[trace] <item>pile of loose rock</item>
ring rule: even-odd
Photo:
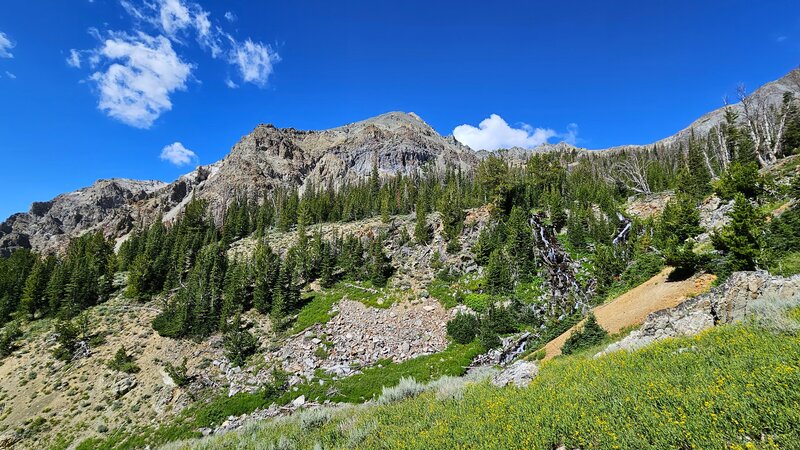
[[[338,314],[325,325],[317,325],[293,337],[279,350],[272,357],[281,361],[285,370],[304,378],[311,378],[318,367],[335,376],[347,376],[356,372],[358,368],[374,364],[381,360],[388,359],[398,362],[441,351],[447,347],[446,324],[450,316],[439,303],[431,299],[422,299],[393,305],[386,309],[368,307],[359,302],[344,300],[338,305]]]

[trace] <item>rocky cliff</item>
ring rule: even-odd
[[[158,181],[141,181],[122,179],[97,180],[91,187],[60,195],[48,202],[33,202],[29,212],[14,214],[0,225],[0,256],[8,254],[18,248],[32,248],[40,250],[55,251],[61,250],[72,238],[89,231],[101,231],[108,235],[118,235],[126,233],[133,227],[137,205],[164,187],[165,183]]]
[[[260,125],[239,140],[225,158],[215,163],[200,167],[169,184],[154,181],[102,180],[87,188],[61,195],[50,201],[33,203],[29,212],[13,215],[0,225],[0,257],[18,248],[30,248],[44,252],[59,251],[74,237],[86,232],[99,230],[112,237],[122,237],[137,223],[149,223],[162,213],[165,221],[173,220],[191,198],[206,199],[215,218],[220,219],[227,204],[239,194],[257,199],[276,187],[296,186],[302,191],[311,187],[337,187],[367,178],[376,164],[380,176],[411,175],[448,168],[468,170],[492,152],[476,152],[450,137],[443,137],[414,113],[392,112],[363,121],[324,131],[303,131],[290,128],[280,129],[270,125]],[[534,149],[513,148],[495,153],[515,165],[524,163],[534,152],[571,151],[599,156],[621,150],[636,150],[642,146],[628,146],[590,152],[564,143],[543,145]],[[794,70],[782,78],[753,92],[753,97],[772,105],[782,100],[784,92],[800,93],[800,70]],[[724,110],[718,109],[702,117],[680,132],[658,142],[667,147],[674,147],[690,138],[692,130],[701,135],[723,120]],[[732,108],[741,109],[736,103]]]
[[[169,184],[155,181],[140,181],[120,179],[102,180],[87,188],[61,195],[50,201],[33,203],[30,212],[15,214],[0,225],[0,255],[6,255],[18,248],[31,248],[44,252],[61,251],[71,238],[90,231],[101,231],[112,237],[125,236],[135,224],[152,222],[161,213],[165,221],[173,220],[191,198],[208,200],[212,212],[219,220],[227,204],[238,195],[256,198],[277,187],[298,186],[301,191],[310,187],[337,187],[364,179],[370,175],[375,164],[381,177],[421,174],[425,171],[442,171],[447,168],[467,170],[476,165],[480,158],[475,152],[451,138],[443,137],[415,114],[392,112],[371,119],[324,131],[302,131],[290,128],[280,129],[270,125],[260,125],[238,142],[224,159],[213,164],[200,167]]]

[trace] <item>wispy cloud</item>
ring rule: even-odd
[[[231,53],[230,61],[238,67],[241,77],[244,82],[249,82],[261,87],[265,86],[273,70],[273,64],[280,61],[279,56],[275,53],[266,45],[248,39],[242,43],[234,42],[234,49]]]
[[[788,36],[783,35],[776,37],[776,43],[781,43],[787,40],[788,40]]]
[[[16,79],[17,77],[16,75],[8,71],[5,71],[5,75],[9,78],[12,79]]]
[[[269,45],[248,38],[240,41],[221,27],[202,6],[195,2],[182,0],[119,0],[133,22],[130,31],[100,31],[90,28],[90,33],[100,42],[97,48],[86,50],[71,49],[66,61],[71,67],[81,68],[86,61],[93,72],[89,78],[96,84],[99,94],[99,108],[115,119],[139,128],[149,128],[160,115],[172,108],[171,94],[186,88],[196,64],[180,54],[194,42],[214,59],[219,58],[234,67],[241,82],[263,87],[267,85],[274,66],[281,59]],[[239,87],[228,75],[223,81],[230,87]],[[227,13],[225,20],[232,21]]]
[[[230,22],[234,22],[237,20],[237,16],[232,12],[230,11],[226,11],[224,15],[225,19],[229,21]]]
[[[80,52],[75,49],[70,49],[70,53],[66,60],[67,64],[72,67],[77,68],[81,68],[81,59]]]
[[[0,58],[12,58],[14,57],[10,50],[15,47],[15,45],[8,36],[4,33],[0,31]]]
[[[487,118],[481,121],[477,127],[467,124],[457,126],[453,131],[454,138],[475,150],[495,150],[515,147],[532,148],[548,142],[553,138],[558,138],[574,145],[578,139],[578,124],[570,124],[564,134],[548,128],[535,128],[527,124],[523,123],[517,128],[510,126],[500,115],[492,114]]]
[[[186,148],[181,142],[175,142],[164,147],[161,152],[160,157],[161,160],[167,161],[177,166],[185,166],[196,162],[198,158],[195,152]]]
[[[172,108],[170,96],[174,91],[185,89],[193,65],[182,60],[175,52],[169,40],[163,36],[154,37],[140,32],[133,35],[112,32],[95,54],[100,60],[100,69],[92,74],[90,79],[97,84],[100,96],[98,107],[112,117],[137,128],[149,128],[162,113]]]

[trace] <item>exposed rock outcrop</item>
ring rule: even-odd
[[[158,181],[140,181],[124,179],[97,180],[92,186],[69,193],[60,195],[48,202],[34,202],[29,212],[13,215],[0,225],[0,256],[7,255],[19,248],[32,248],[46,252],[63,250],[70,239],[91,231],[101,231],[108,235],[120,235],[128,232],[134,225],[137,214],[135,205],[163,187],[165,183]]]
[[[517,387],[526,387],[538,374],[538,363],[524,360],[520,360],[513,363],[492,378],[492,384],[499,387],[503,387],[509,385],[513,385]]]

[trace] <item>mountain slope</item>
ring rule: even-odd
[[[259,199],[267,192],[280,187],[298,187],[301,191],[312,188],[336,187],[363,180],[371,174],[374,164],[380,177],[420,174],[427,170],[442,171],[447,168],[468,170],[492,153],[483,151],[476,152],[451,137],[443,137],[414,113],[391,112],[370,119],[323,131],[303,131],[290,128],[280,129],[270,125],[260,125],[239,140],[226,157],[215,163],[200,167],[169,184],[159,182],[116,179],[99,181],[90,187],[59,196],[48,202],[34,203],[28,213],[15,214],[0,225],[0,255],[7,255],[16,248],[29,248],[46,253],[60,251],[71,238],[88,231],[102,231],[108,236],[123,238],[136,223],[150,224],[161,213],[166,221],[173,220],[191,198],[206,199],[216,220],[220,222],[227,204],[237,196]],[[795,69],[780,79],[765,85],[753,93],[753,98],[764,105],[774,104],[782,100],[784,92],[800,93],[800,69]],[[685,129],[656,143],[668,148],[676,148],[694,133],[701,135],[723,120],[725,110],[721,108],[702,116]],[[513,148],[495,153],[514,164],[522,163],[533,153],[555,151],[589,152],[564,143],[543,145],[534,149]],[[591,151],[593,155],[611,154],[621,150],[636,150],[644,146],[621,146],[601,151]],[[732,109],[741,110],[741,104],[733,104]]]

